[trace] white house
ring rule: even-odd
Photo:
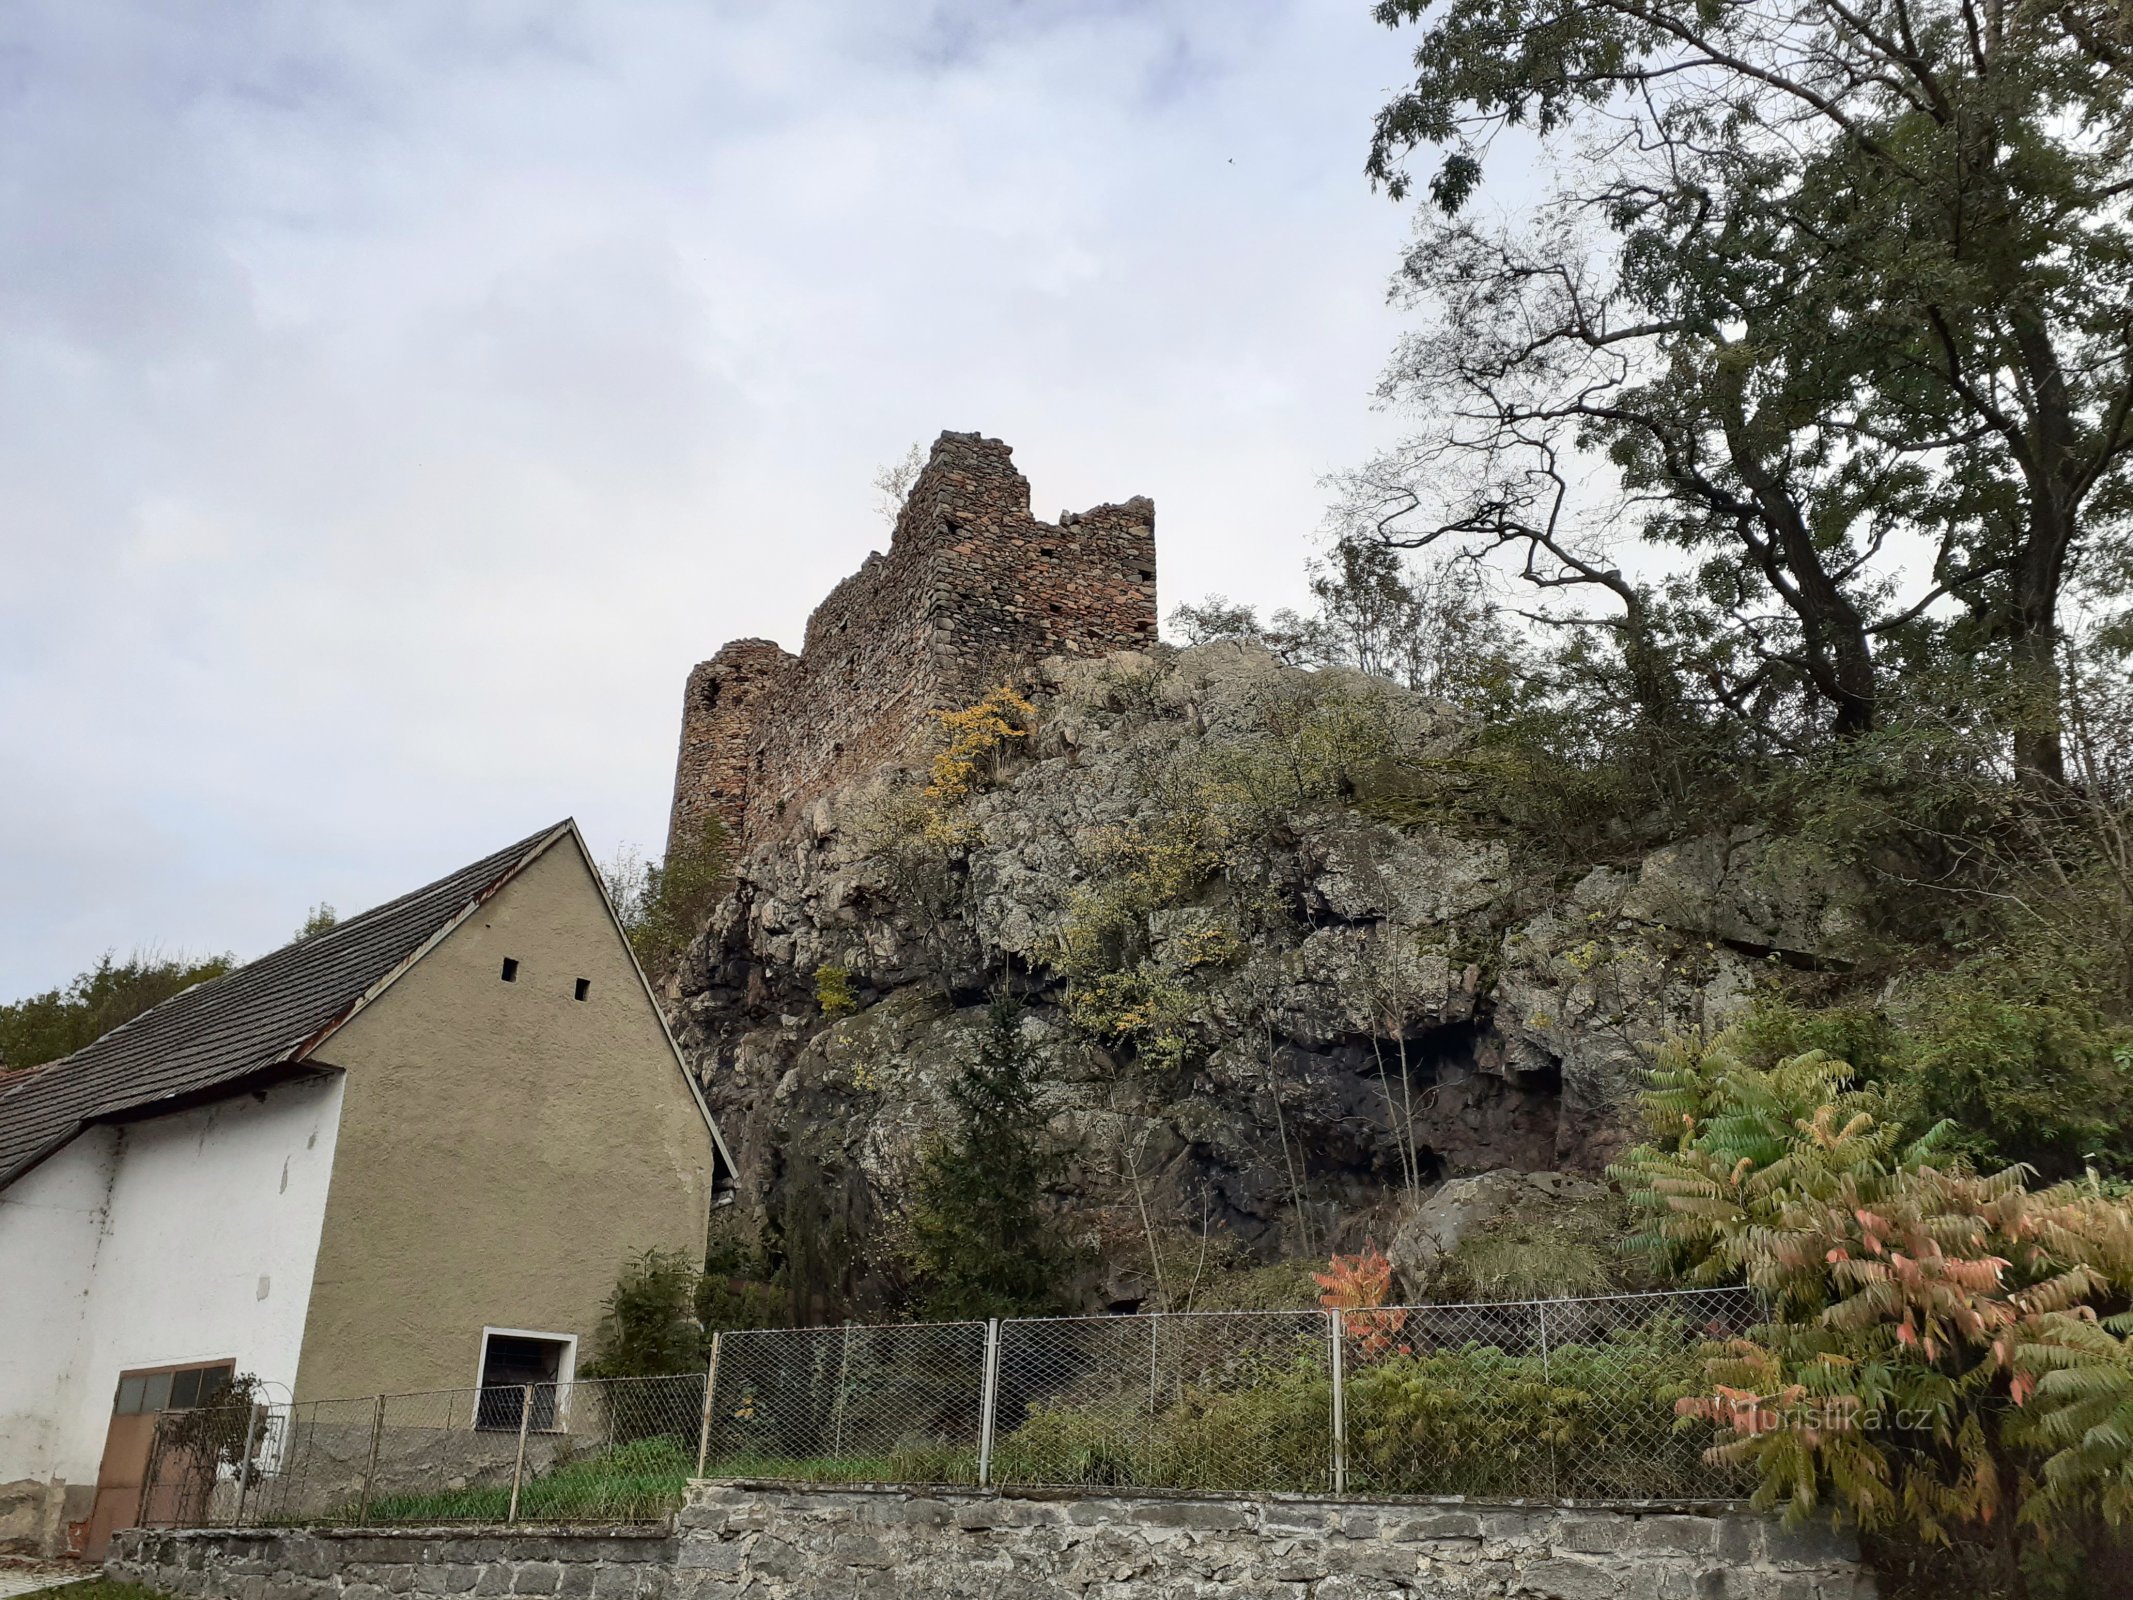
[[[232,1374],[255,1375],[272,1397],[308,1399],[568,1377],[624,1259],[651,1246],[701,1253],[709,1207],[731,1170],[701,1095],[669,1036],[574,824],[567,821],[405,896],[176,997],[75,1054],[0,1087],[0,1547],[93,1552],[134,1515],[155,1412],[204,1400]]]

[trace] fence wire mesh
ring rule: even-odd
[[[706,1431],[706,1473],[713,1476],[786,1477],[819,1482],[978,1483],[988,1328],[984,1322],[728,1332],[718,1340],[713,1395]]]
[[[678,1508],[690,1477],[860,1482],[1561,1499],[1730,1500],[1748,1491],[1739,1473],[1706,1461],[1710,1426],[1675,1416],[1674,1401],[1701,1388],[1709,1344],[1748,1333],[1764,1316],[1752,1290],[1716,1289],[1521,1303],[1387,1307],[1341,1312],[1193,1313],[722,1333],[705,1374],[468,1389],[283,1405],[213,1405],[159,1417],[138,1518],[146,1526],[342,1523],[653,1522]]]
[[[513,1521],[639,1522],[659,1520],[676,1508],[696,1467],[705,1381],[702,1374],[440,1391],[289,1405],[224,1405],[160,1417],[139,1512],[143,1526],[261,1523],[485,1524]]]
[[[1730,1498],[1746,1485],[1703,1459],[1710,1428],[1675,1417],[1673,1401],[1699,1388],[1706,1343],[1746,1333],[1761,1318],[1760,1303],[1750,1290],[1717,1290],[1527,1303],[1397,1307],[1344,1314],[1345,1488],[1358,1493],[1563,1499]]]
[[[1323,1491],[1330,1487],[1331,1325],[1324,1313],[1178,1313],[1174,1314],[1014,1321],[1000,1324],[992,1476],[1001,1485],[1136,1486],[1172,1489]]]

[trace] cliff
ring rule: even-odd
[[[1747,831],[1679,840],[1655,850],[1569,848],[1546,816],[1511,822],[1491,806],[1476,734],[1442,707],[1347,671],[1296,672],[1249,646],[1048,659],[1025,674],[1031,725],[967,797],[927,791],[922,740],[908,760],[819,793],[741,857],[734,887],[668,987],[671,1014],[744,1173],[747,1208],[774,1236],[816,1230],[838,1241],[860,1300],[893,1288],[897,1230],[920,1151],[994,992],[1019,994],[1052,1132],[1070,1157],[1060,1196],[1068,1225],[1102,1264],[1083,1294],[1091,1307],[1142,1303],[1168,1240],[1247,1264],[1388,1240],[1421,1194],[1442,1179],[1497,1169],[1594,1173],[1633,1133],[1627,1102],[1656,1044],[1670,1031],[1714,1027],[1738,1011],[1769,967],[1841,964],[1851,925],[1840,897]]]

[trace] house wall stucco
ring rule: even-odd
[[[347,1072],[346,1100],[297,1387],[300,1400],[475,1385],[484,1326],[551,1331],[590,1340],[624,1259],[648,1247],[679,1249],[700,1260],[714,1175],[711,1134],[581,850],[565,836],[334,1036],[320,1053]],[[505,957],[519,962],[515,983],[499,979]],[[572,997],[577,978],[591,980],[588,1000]]]
[[[120,1371],[230,1358],[286,1399],[295,1380],[341,1105],[342,1081],[328,1074],[117,1127],[93,1127],[0,1193],[0,1538],[54,1549],[66,1523],[88,1515]]]

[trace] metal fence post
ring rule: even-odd
[[[232,1515],[231,1526],[242,1526],[243,1513],[251,1481],[253,1452],[262,1408],[256,1403],[249,1407],[248,1425],[243,1450],[237,1464],[239,1489]]]
[[[979,1457],[977,1474],[979,1487],[989,1487],[991,1482],[991,1457],[995,1433],[998,1387],[1000,1319],[994,1317],[987,1320],[981,1379]]]
[[[1544,1384],[1548,1395],[1548,1425],[1546,1429],[1548,1443],[1550,1498],[1560,1498],[1559,1463],[1553,1413],[1554,1409],[1548,1321],[1548,1302],[1544,1300],[1538,1304],[1539,1342]]]
[[[375,1399],[373,1423],[357,1516],[358,1525],[367,1522],[380,1451],[386,1406],[386,1396],[381,1393]]]
[[[524,1471],[527,1439],[529,1429],[534,1385],[522,1385],[522,1404],[513,1477],[507,1516],[507,1524],[516,1523]]]
[[[833,1403],[833,1457],[841,1459],[849,1369],[852,1325],[848,1320],[844,1325],[840,1346],[840,1358],[837,1382]]]
[[[718,1377],[723,1334],[715,1331],[712,1336],[701,1415],[700,1434],[695,1476],[700,1479],[705,1473],[712,1425],[715,1390]]]
[[[1159,1340],[1162,1312],[1149,1313],[1150,1340],[1148,1374],[1148,1408],[1142,1435],[1142,1449],[1146,1461],[1152,1465],[1156,1457],[1159,1425]]]
[[[135,1522],[136,1526],[149,1527],[159,1525],[151,1516],[154,1495],[157,1485],[163,1451],[164,1433],[160,1415],[151,1426],[149,1456],[144,1470],[140,1496],[136,1507]]]
[[[1347,1486],[1347,1436],[1345,1410],[1345,1326],[1343,1313],[1339,1308],[1328,1311],[1331,1348],[1331,1413],[1332,1491],[1335,1495],[1345,1495]]]

